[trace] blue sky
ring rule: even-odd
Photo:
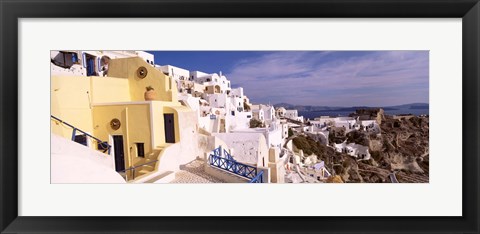
[[[171,65],[191,70],[197,70],[209,73],[217,73],[221,70],[232,83],[232,87],[243,87],[245,93],[253,103],[269,103],[274,104],[282,102],[293,104],[327,106],[387,106],[418,102],[429,103],[429,51],[250,51],[147,51],[154,54],[156,64],[163,65]]]

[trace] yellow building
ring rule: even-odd
[[[177,102],[177,89],[176,84],[171,78],[138,57],[113,59],[109,62],[108,77],[62,76],[51,76],[51,114],[56,117],[101,140],[109,143],[112,147],[111,153],[115,161],[115,169],[120,172],[127,170],[126,176],[130,180],[134,175],[137,177],[159,169],[162,165],[162,152],[168,147],[178,143],[183,139],[188,144],[192,144],[195,139],[197,116],[195,112]],[[52,119],[51,132],[72,140],[78,137],[72,135],[72,129],[57,121]],[[90,142],[86,144],[96,149],[97,145]],[[189,148],[192,155],[196,148]],[[82,132],[77,131],[76,135],[83,136]],[[147,93],[147,88],[151,90]]]

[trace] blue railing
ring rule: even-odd
[[[263,183],[263,171],[260,171],[254,178],[249,181],[249,183]]]
[[[223,151],[225,156],[225,158],[229,159],[230,160],[235,161],[231,155],[224,149]],[[215,156],[219,156],[221,155],[217,155]]]
[[[219,157],[212,154],[210,156],[210,165],[214,166],[227,171],[231,172],[235,174],[249,179],[253,179],[257,174],[257,168],[255,167],[240,163],[235,161],[220,157]]]
[[[215,149],[214,148],[213,152],[215,156],[220,157],[221,156],[220,152],[221,154],[221,147],[219,147]]]
[[[84,136],[89,137],[97,141],[97,149],[99,150],[103,150],[103,152],[104,154],[107,150],[109,155],[110,154],[111,146],[107,143],[109,142],[102,141],[99,139],[89,134],[62,120],[52,115],[51,114],[51,118],[55,120],[60,122],[60,123],[64,124],[73,129],[71,137],[72,142],[73,141],[75,141],[76,133],[78,131],[82,133],[83,133]]]
[[[250,179],[249,183],[263,183],[263,171],[258,172],[256,167],[237,162],[228,152],[227,150],[223,149],[223,152],[221,147],[217,147],[219,148],[214,149],[210,155],[209,160],[210,165],[227,171],[243,177],[249,179]],[[223,158],[222,155],[222,151],[223,153]]]

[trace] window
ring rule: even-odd
[[[98,142],[97,145],[97,150],[101,150],[105,152],[108,150],[109,146],[108,142]]]
[[[234,116],[235,116],[235,111],[231,111],[231,115]]]
[[[72,53],[72,61],[73,63],[77,63],[78,61],[78,55],[76,53]]]
[[[77,135],[74,137],[74,141],[80,144],[87,146],[87,139],[85,134],[81,135]]]
[[[247,115],[247,118],[251,118],[251,115]]]
[[[144,152],[144,143],[136,143],[137,152],[137,156],[140,157],[145,157]]]

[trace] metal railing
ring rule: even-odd
[[[225,158],[224,158],[220,156],[221,148],[219,147],[214,150],[213,149],[213,154],[210,154],[209,161],[210,165],[227,171],[231,172],[235,174],[249,179],[253,179],[257,174],[257,168],[252,166],[241,163],[238,162],[233,159],[230,154],[224,150]]]
[[[209,156],[209,164],[212,166],[228,171],[245,178],[250,179],[249,183],[263,183],[263,171],[259,171],[256,167],[237,162],[230,154],[228,151],[219,146],[220,147],[215,148]]]
[[[254,178],[249,181],[249,183],[263,183],[263,171],[260,171]]]
[[[131,166],[131,167],[124,170],[117,171],[120,172],[125,172],[125,177],[127,178],[125,178],[128,182],[128,177],[126,172],[128,171],[132,171],[132,180],[136,179],[135,178],[135,169],[147,165],[158,162],[158,160],[156,160],[149,162],[145,163],[135,166]]]
[[[214,156],[220,157],[221,155],[221,147],[218,147],[216,148],[212,151]]]
[[[223,151],[226,158],[230,160],[235,161],[233,157],[224,149]]]
[[[253,179],[257,174],[257,168],[255,167],[240,163],[229,159],[216,156],[212,154],[210,156],[210,165],[233,173],[240,176],[244,177],[248,179]]]
[[[93,139],[97,142],[97,149],[99,150],[103,150],[103,154],[104,153],[108,151],[107,155],[108,154],[110,154],[111,149],[111,145],[107,144],[109,143],[105,141],[103,141],[91,135],[80,129],[79,129],[72,125],[52,115],[51,114],[51,118],[73,129],[71,137],[72,142],[73,141],[75,141],[76,133],[78,131],[82,133],[83,133],[84,136],[89,137]]]

